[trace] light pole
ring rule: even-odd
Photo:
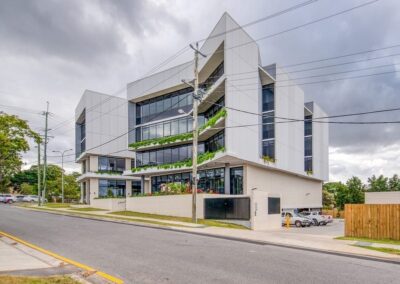
[[[62,189],[62,203],[64,203],[64,170],[63,166],[64,154],[69,151],[72,151],[72,149],[66,149],[68,150],[60,151],[51,151],[55,153],[59,153],[61,154],[62,162],[62,185],[61,183]]]

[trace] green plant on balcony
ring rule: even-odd
[[[276,161],[276,159],[271,157],[267,155],[265,155],[261,158],[265,161],[263,162],[270,163],[275,163]]]
[[[130,144],[129,146],[133,149],[137,149],[145,146],[154,145],[160,145],[169,144],[178,141],[185,141],[189,140],[193,138],[193,135],[191,131],[187,133],[178,134],[174,135],[165,137],[149,139],[147,140],[135,142]]]
[[[134,150],[143,147],[153,145],[163,145],[173,143],[179,141],[187,141],[193,139],[193,135],[192,131],[187,133],[177,134],[175,135],[164,137],[150,139],[142,141],[135,142],[130,144],[129,147],[133,149]],[[222,108],[202,126],[199,129],[199,133],[200,133],[206,129],[214,126],[219,119],[223,117],[226,117],[227,113],[225,108]]]
[[[306,174],[310,176],[313,175],[313,171],[312,170],[308,170],[307,172],[306,170]]]
[[[159,165],[157,166],[153,165],[149,165],[133,168],[132,169],[133,173],[149,169],[149,168],[164,169],[170,169],[186,167],[191,167],[192,165],[192,159],[188,159],[186,160],[173,163]],[[217,153],[226,151],[224,147],[222,147],[218,150],[213,152],[206,152],[197,156],[197,162],[199,165],[205,162],[214,158]]]
[[[225,108],[222,108],[212,117],[203,125],[199,128],[199,133],[200,133],[206,129],[209,128],[214,127],[217,122],[217,121],[223,117],[225,118],[227,116],[227,112]]]

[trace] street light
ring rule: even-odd
[[[64,203],[64,170],[63,166],[64,154],[69,151],[72,151],[72,149],[66,149],[68,150],[60,151],[51,151],[54,153],[59,153],[61,154],[62,162],[62,185],[61,183],[62,187],[62,203]]]

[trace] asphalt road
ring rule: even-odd
[[[164,230],[56,215],[43,212],[35,212],[0,204],[0,230],[14,235],[20,238],[69,258],[91,266],[123,279],[128,283],[327,283],[399,283],[400,275],[400,265],[393,264],[279,247],[247,243]]]

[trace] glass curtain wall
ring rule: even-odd
[[[262,126],[262,155],[267,156],[272,159],[275,159],[275,122],[274,115],[275,117],[274,88],[275,88],[274,84],[269,84],[262,87],[262,110],[263,114],[262,121],[263,125]]]
[[[125,158],[103,157],[102,156],[98,158],[98,170],[100,171],[117,172],[122,173],[125,169]]]
[[[126,181],[122,180],[121,180],[99,179],[99,191],[98,196],[101,197],[125,197],[126,187]]]

